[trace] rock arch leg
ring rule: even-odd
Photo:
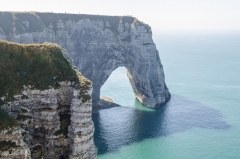
[[[164,74],[160,74],[162,67],[158,67],[158,69],[149,69],[152,71],[148,71],[143,74],[143,73],[137,71],[137,69],[132,69],[128,70],[127,76],[128,76],[130,82],[136,97],[144,106],[151,108],[157,108],[166,103],[170,98],[170,94],[164,80]]]
[[[97,84],[94,84],[93,82],[93,87],[92,98],[92,102],[93,106],[96,106],[100,100],[100,91],[101,87]]]

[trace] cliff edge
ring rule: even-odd
[[[165,82],[164,72],[157,49],[152,39],[152,32],[150,26],[133,17],[123,16],[105,16],[78,14],[61,14],[49,13],[27,12],[0,12],[0,39],[2,39],[19,43],[39,43],[50,42],[59,44],[63,48],[67,50],[73,60],[73,64],[77,66],[80,72],[86,77],[92,81],[93,85],[93,91],[92,95],[93,101],[93,105],[97,105],[100,99],[100,89],[113,71],[120,66],[124,66],[128,71],[127,75],[131,84],[136,97],[143,105],[152,108],[157,108],[167,102],[170,98],[170,94],[166,85]]]
[[[65,158],[74,159],[79,158],[92,159],[96,158],[97,152],[93,140],[94,126],[91,118],[92,108],[91,94],[92,92],[92,82],[83,76],[71,66],[70,62],[65,59],[63,53],[66,57],[66,51],[62,50],[60,46],[48,43],[42,44],[34,44],[22,45],[0,40],[0,119],[0,158],[14,159],[25,158]]]

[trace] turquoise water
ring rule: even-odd
[[[126,75],[126,68],[117,68],[113,73],[101,89],[101,94],[112,98],[114,102],[123,105],[121,107],[102,110],[97,114],[93,114],[93,118],[95,126],[95,143],[98,149],[98,158],[101,159],[203,159],[240,159],[240,64],[240,36],[231,34],[160,34],[153,37],[161,58],[165,73],[166,83],[172,95],[171,101],[166,105],[157,110],[153,110],[143,107],[139,102],[135,100],[133,92]]]

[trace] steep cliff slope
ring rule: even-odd
[[[163,68],[155,45],[152,39],[152,33],[150,27],[137,19],[132,17],[87,15],[81,14],[56,14],[52,13],[20,12],[0,12],[0,39],[12,41],[20,43],[36,43],[53,42],[58,44],[69,52],[73,60],[74,65],[76,65],[81,73],[93,82],[93,103],[94,105],[98,103],[100,98],[100,89],[110,75],[117,67],[122,66],[126,67],[128,71],[128,76],[137,99],[144,105],[151,108],[156,108],[165,103],[170,99],[170,94],[165,83]]]
[[[94,129],[91,117],[92,105],[91,103],[92,83],[78,72],[74,70],[68,61],[64,58],[63,53],[66,57],[66,51],[62,50],[58,45],[46,44],[21,45],[4,41],[0,41],[0,130],[0,158],[13,159],[34,158],[32,159],[47,158],[52,158],[56,159],[65,158],[96,158],[96,150],[93,141],[93,137]]]

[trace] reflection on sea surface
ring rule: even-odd
[[[100,110],[98,113],[93,113],[92,117],[94,122],[95,128],[95,132],[94,136],[95,144],[98,149],[98,154],[103,154],[109,152],[117,151],[120,147],[126,145],[146,139],[150,138],[163,137],[171,134],[180,132],[188,130],[194,128],[219,129],[224,130],[231,127],[223,120],[224,118],[221,113],[217,110],[212,109],[200,103],[188,100],[182,97],[173,94],[171,100],[164,106],[157,110],[148,111],[143,109],[137,109],[125,107],[115,107],[113,108]],[[136,100],[135,104],[137,108],[140,107],[138,101]]]

